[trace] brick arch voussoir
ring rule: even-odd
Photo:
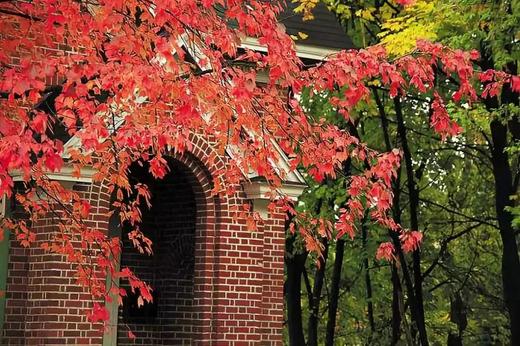
[[[226,209],[228,196],[220,193],[216,196],[213,192],[214,179],[221,179],[218,174],[225,166],[224,160],[218,155],[208,142],[201,137],[195,135],[189,138],[192,142],[192,150],[181,153],[177,152],[173,153],[169,153],[168,157],[172,159],[179,164],[190,184],[193,190],[199,211],[204,213],[203,217],[214,219],[216,225],[218,216],[223,212],[222,208]],[[99,222],[101,216],[104,222],[108,222],[109,214],[112,208],[113,194],[110,190],[109,178],[104,178],[101,182],[93,183],[90,188],[91,192],[94,192],[97,197],[96,201],[90,201],[96,207],[94,213]],[[215,159],[211,160],[212,154]]]
[[[182,164],[186,169],[187,176],[192,182],[196,182],[195,187],[200,187],[199,192],[202,192],[206,197],[206,201],[217,199],[224,208],[229,204],[227,203],[229,197],[224,193],[220,192],[215,196],[212,191],[215,179],[219,179],[221,184],[224,183],[220,173],[226,168],[225,156],[219,154],[211,144],[202,135],[191,133],[189,139],[192,148],[182,153],[177,152],[173,153],[169,153],[169,157]],[[106,214],[110,211],[112,195],[109,188],[109,179],[107,177],[102,181],[93,185],[92,189],[99,193],[98,213]]]

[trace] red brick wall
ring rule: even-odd
[[[262,340],[266,345],[277,344],[282,344],[282,333],[284,317],[283,311],[284,307],[284,298],[283,294],[284,278],[285,231],[285,213],[278,207],[273,213],[268,216],[263,229],[264,238],[263,265],[264,270],[263,275],[262,316]]]
[[[223,194],[211,195],[212,180],[226,164],[225,158],[219,157],[202,137],[192,136],[192,152],[183,156],[173,155],[179,168],[192,191],[195,202],[193,285],[193,293],[187,291],[187,296],[194,295],[183,302],[191,301],[191,312],[186,312],[185,327],[192,337],[192,343],[204,345],[255,344],[275,345],[282,343],[283,302],[283,249],[285,236],[283,230],[284,214],[276,212],[255,233],[247,229],[245,220],[236,220],[233,208],[247,202],[241,188],[233,198]],[[96,328],[88,323],[84,313],[91,303],[89,297],[74,285],[71,268],[59,256],[45,254],[37,248],[25,250],[12,246],[10,258],[7,309],[3,344],[101,344],[101,338]],[[110,197],[97,186],[76,185],[91,199],[94,213],[91,226],[103,229],[109,229],[106,218]],[[38,233],[38,241],[42,242],[53,232],[52,221],[43,221],[34,226]],[[167,195],[164,203],[172,202]],[[171,185],[172,190],[181,188]]]
[[[57,229],[55,216],[40,219],[31,226],[36,235],[36,242],[27,249],[22,248],[16,241],[11,241],[6,296],[6,310],[2,344],[13,345],[50,345],[101,343],[101,334],[98,327],[93,325],[87,320],[85,312],[91,305],[91,297],[80,287],[75,282],[72,265],[68,264],[64,256],[47,253],[39,247],[44,242],[49,241]],[[94,201],[91,227],[105,227],[105,223],[98,211],[99,188],[88,185],[77,184],[74,189]]]
[[[6,297],[7,297],[5,313],[4,336],[3,342],[6,343],[11,340],[17,340],[21,342],[25,336],[25,324],[27,313],[26,305],[27,301],[27,283],[28,279],[27,272],[28,264],[27,260],[28,250],[21,247],[17,241],[12,240],[10,243],[10,254],[8,266],[8,274],[6,290]]]

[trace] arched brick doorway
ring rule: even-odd
[[[285,211],[280,207],[268,212],[266,192],[270,190],[262,180],[238,182],[227,186],[223,180],[219,184],[227,189],[215,192],[212,183],[228,164],[226,156],[217,153],[203,137],[193,135],[190,150],[183,153],[171,153],[172,174],[156,184],[167,182],[171,179],[184,182],[183,186],[189,185],[195,206],[195,229],[192,222],[187,228],[193,240],[193,247],[182,247],[192,252],[193,265],[180,264],[192,277],[189,293],[191,304],[181,305],[187,311],[179,321],[157,322],[164,291],[176,287],[156,278],[168,277],[160,267],[148,266],[149,270],[141,270],[158,283],[157,312],[149,311],[153,318],[141,316],[141,321],[131,321],[135,326],[131,329],[140,336],[138,324],[148,324],[152,332],[151,337],[139,337],[134,344],[179,345],[187,343],[197,345],[239,345],[252,344],[281,345],[283,324],[283,269]],[[88,344],[102,346],[116,346],[120,332],[120,345],[124,345],[123,337],[125,333],[123,312],[118,310],[117,300],[106,301],[111,318],[105,325],[106,333],[101,333],[100,324],[92,325],[85,315],[92,307],[92,297],[79,289],[70,264],[62,255],[44,256],[41,248],[24,249],[21,253],[19,243],[9,255],[10,266],[8,272],[7,292],[10,297],[7,301],[3,335],[9,344],[70,345]],[[90,221],[111,236],[122,236],[115,216],[111,222],[107,217],[111,204],[110,189],[105,185],[93,181],[94,170],[80,180],[68,175],[73,169],[69,166],[69,172],[57,177],[91,202],[92,208]],[[246,219],[235,212],[248,204],[264,218],[255,231],[250,230]],[[41,242],[57,232],[53,219],[44,218],[33,226]],[[292,177],[284,188],[288,195],[296,195],[304,188]],[[180,196],[182,192],[166,193],[165,185],[154,186],[156,196]],[[181,326],[181,333],[173,339],[166,335]],[[139,255],[143,266],[154,259]],[[175,258],[171,261],[156,259],[155,264],[178,262]],[[186,330],[192,332],[187,340],[183,338]],[[40,270],[44,266],[54,269],[48,272]],[[153,225],[162,221],[153,217]],[[151,179],[144,174],[139,179]],[[60,297],[44,300],[40,297]],[[169,270],[181,270],[170,266]],[[161,201],[154,201],[155,207]],[[56,319],[64,322],[55,323]]]
[[[214,222],[208,223],[208,215],[213,215],[215,203],[208,203],[208,192],[201,186],[210,187],[208,176],[194,158],[183,157],[178,160],[169,158],[170,172],[161,180],[154,179],[145,167],[135,164],[131,170],[131,183],[144,183],[148,185],[152,196],[152,208],[143,208],[141,229],[153,242],[153,255],[140,254],[134,247],[128,237],[129,228],[123,226],[120,231],[123,247],[121,258],[121,266],[128,266],[153,287],[154,303],[138,308],[136,296],[129,294],[124,303],[117,311],[117,332],[112,336],[110,345],[118,346],[135,345],[135,341],[128,338],[129,328],[135,334],[140,345],[190,345],[200,340],[208,329],[206,317],[211,316],[210,305],[205,303],[213,294],[206,291],[212,281],[213,270],[206,270],[212,266],[211,249],[210,239],[215,227]]]

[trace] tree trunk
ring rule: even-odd
[[[492,153],[492,158],[493,172],[495,183],[495,206],[502,243],[502,279],[504,296],[510,319],[511,341],[511,345],[520,345],[520,263],[515,232],[512,226],[513,215],[506,209],[514,204],[509,197],[514,194],[513,187],[513,180],[507,152],[505,150],[507,143],[507,127],[498,120],[493,120],[490,125],[493,144]]]
[[[392,306],[392,334],[391,345],[394,346],[399,342],[401,335],[401,319],[400,302],[401,288],[399,276],[397,267],[395,263],[392,263],[391,271],[392,275],[392,285],[393,289]]]
[[[294,346],[298,346],[305,345],[305,340],[303,332],[301,301],[301,282],[302,274],[305,269],[305,262],[307,257],[307,253],[293,255],[291,256],[286,256],[286,271],[287,277],[285,285],[286,294],[287,317],[289,340],[289,345]]]
[[[395,97],[394,104],[396,113],[397,129],[403,153],[405,163],[407,178],[407,186],[409,194],[410,225],[411,229],[416,231],[419,229],[418,220],[419,193],[415,181],[411,152],[408,144],[406,131],[402,111],[402,106],[399,97]],[[428,340],[425,326],[424,311],[424,306],[422,288],[421,259],[420,249],[418,249],[413,252],[412,256],[414,284],[413,288],[414,292],[416,305],[414,309],[416,311],[414,320],[419,334],[419,339],[422,346],[428,346]]]
[[[329,301],[328,317],[326,329],[326,340],[325,345],[330,346],[334,346],[334,338],[336,323],[336,318],[338,305],[339,293],[339,284],[340,286],[342,268],[345,244],[345,239],[338,239],[336,245],[336,255],[333,270],[331,282],[331,287]]]
[[[391,264],[392,298],[392,318],[391,322],[392,328],[391,346],[397,345],[401,336],[401,314],[405,312],[401,310],[402,289],[398,269],[396,262]],[[381,120],[386,152],[390,152],[392,148],[390,137],[389,126],[384,106],[379,96],[377,89],[372,89]],[[400,181],[401,171],[399,167],[396,179],[392,183],[393,196],[392,213],[394,219],[399,225],[401,222],[400,197]]]
[[[457,291],[450,299],[450,321],[457,325],[458,329],[457,333],[453,332],[449,333],[447,342],[447,346],[463,346],[463,333],[467,326],[467,312],[465,304],[462,299],[460,292],[461,291]]]
[[[368,342],[371,342],[371,338],[375,331],[375,326],[373,305],[372,298],[372,287],[370,274],[369,267],[369,261],[367,249],[367,235],[368,237],[365,221],[364,219],[361,227],[362,233],[363,257],[363,265],[365,273],[366,299],[367,297],[367,311],[368,319],[371,331],[371,335]]]
[[[323,257],[319,259],[319,266],[316,271],[312,293],[312,298],[309,302],[310,310],[310,314],[308,320],[308,346],[318,346],[318,328],[320,316],[319,315],[320,311],[321,295],[324,280],[325,276],[326,267],[326,263],[328,255],[328,240],[325,238],[322,240],[324,247]]]
[[[495,189],[495,206],[502,244],[502,261],[501,265],[503,292],[506,306],[510,319],[511,345],[520,345],[520,262],[516,235],[512,225],[513,215],[506,209],[514,205],[510,197],[517,192],[518,179],[514,179],[506,149],[508,145],[508,126],[512,136],[516,140],[520,139],[520,125],[518,116],[512,116],[507,125],[502,123],[502,119],[495,119],[490,122],[491,140],[490,147]],[[507,84],[503,88],[501,98],[502,104],[513,104],[519,106],[519,96],[511,90],[511,86]],[[481,52],[481,68],[485,70],[494,67],[494,61],[483,46]],[[500,106],[497,96],[483,100],[488,111],[496,111]],[[513,75],[517,75],[517,65],[511,62],[507,67],[507,72]]]

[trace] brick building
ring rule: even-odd
[[[87,320],[85,313],[92,305],[91,296],[75,283],[72,268],[61,255],[45,253],[38,245],[50,238],[57,228],[52,219],[42,219],[32,225],[37,234],[37,242],[29,248],[23,248],[15,240],[0,242],[0,290],[7,292],[0,299],[0,345],[42,345],[87,344],[108,346],[137,344],[158,345],[203,344],[282,344],[285,225],[285,215],[281,212],[267,213],[266,183],[253,177],[241,186],[234,197],[211,194],[211,183],[216,171],[227,164],[229,155],[215,155],[213,146],[202,136],[192,135],[192,151],[181,155],[172,155],[169,159],[171,171],[163,180],[155,181],[139,166],[132,170],[132,179],[150,184],[153,197],[152,208],[143,212],[143,221],[154,232],[148,235],[157,246],[153,256],[140,255],[127,240],[123,242],[121,264],[131,268],[154,287],[154,303],[137,309],[131,295],[122,307],[112,304],[109,330],[104,334]],[[305,32],[310,37],[297,45],[297,50],[303,60],[318,61],[338,49],[352,46],[333,17],[328,16],[325,9],[319,7],[315,21],[303,23],[300,17],[288,12],[283,21],[289,33]],[[90,200],[92,206],[91,225],[125,239],[125,229],[120,229],[105,216],[110,207],[110,195],[104,187],[92,183],[92,171],[84,170],[81,178],[72,178],[71,167],[65,166],[61,172],[51,175],[53,179],[77,191]],[[264,218],[257,232],[248,232],[245,220],[232,219],[231,209],[248,201]],[[288,172],[283,191],[296,199],[304,188],[304,181],[298,172]],[[260,50],[264,49],[255,40],[247,39],[243,45]],[[286,158],[280,149],[279,168],[288,171]],[[5,213],[17,213],[16,206],[5,203],[2,208]],[[127,339],[129,328],[138,337],[136,342]],[[217,157],[216,162],[210,162],[208,157]],[[68,145],[75,145],[73,137]]]

